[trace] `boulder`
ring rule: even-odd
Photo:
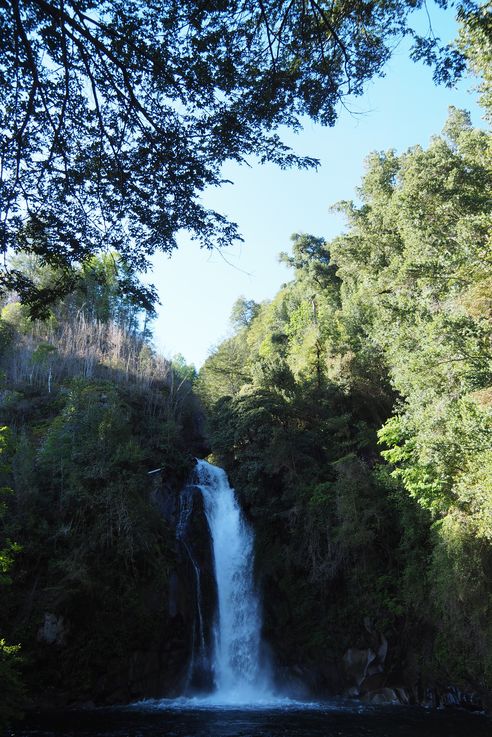
[[[343,657],[343,663],[347,678],[350,684],[359,687],[365,678],[369,667],[377,657],[376,653],[371,649],[362,649],[350,648],[345,653]]]
[[[366,678],[361,682],[359,689],[361,694],[363,694],[377,690],[378,690],[386,686],[387,679],[385,674],[381,672],[377,672],[379,673],[368,674]]]
[[[368,692],[361,697],[361,700],[366,703],[375,704],[395,703],[399,703],[398,695],[394,689],[390,688],[382,688],[377,690]]]

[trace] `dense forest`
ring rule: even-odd
[[[358,202],[338,203],[349,223],[347,232],[330,243],[306,234],[293,236],[293,256],[282,255],[295,274],[270,303],[258,305],[241,298],[232,313],[236,332],[210,356],[199,375],[198,389],[209,410],[212,448],[230,474],[254,522],[258,537],[258,568],[266,590],[267,632],[287,664],[313,662],[321,668],[328,654],[357,642],[367,647],[377,632],[390,640],[389,683],[441,682],[487,691],[491,683],[492,460],[490,278],[490,194],[492,190],[490,136],[471,128],[467,114],[452,109],[443,136],[434,138],[427,151],[417,147],[398,157],[392,151],[370,155]]]
[[[425,149],[417,146],[400,155],[391,150],[371,154],[356,200],[334,206],[346,216],[347,230],[331,242],[309,234],[294,234],[291,251],[280,255],[293,275],[271,301],[259,304],[242,296],[233,307],[230,337],[214,349],[198,374],[181,358],[160,358],[152,344],[152,304],[124,253],[82,253],[68,271],[61,255],[42,256],[45,232],[25,230],[9,267],[15,278],[4,292],[0,322],[1,417],[0,590],[0,727],[27,708],[82,703],[112,703],[176,692],[186,663],[193,594],[190,574],[176,541],[177,498],[198,457],[210,454],[226,469],[255,531],[257,581],[264,600],[264,639],[270,644],[279,678],[303,684],[316,693],[391,694],[408,703],[442,698],[452,687],[473,705],[492,704],[492,140],[489,132],[472,128],[467,112],[451,109],[444,131]],[[492,115],[490,15],[464,23],[458,45],[470,68],[481,76],[480,95],[487,119]]]
[[[192,453],[202,452],[200,434],[201,411],[190,389],[194,373],[179,356],[173,363],[156,355],[150,343],[149,316],[117,294],[118,271],[125,267],[114,254],[89,262],[79,275],[78,288],[54,309],[46,321],[30,321],[27,309],[14,300],[4,304],[1,317],[2,356],[2,471],[2,525],[6,543],[2,553],[2,632],[22,643],[21,652],[1,640],[2,712],[15,713],[22,698],[17,668],[21,663],[27,689],[50,699],[51,695],[82,693],[89,699],[94,689],[119,689],[116,683],[94,685],[110,662],[106,679],[114,679],[119,659],[143,646],[152,649],[151,636],[158,620],[165,630],[167,584],[174,559],[173,534],[159,510],[159,484],[150,472],[158,468],[162,486],[181,487],[192,465]],[[39,286],[57,278],[57,274],[30,256],[17,265]]]

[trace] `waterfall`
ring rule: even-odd
[[[200,459],[196,465],[194,482],[203,495],[205,512],[211,532],[217,590],[218,606],[213,631],[212,667],[217,699],[234,702],[262,701],[270,695],[268,661],[261,640],[261,603],[254,584],[253,567],[253,532],[244,517],[224,471]]]

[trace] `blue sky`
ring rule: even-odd
[[[476,103],[472,80],[466,79],[454,90],[434,86],[431,69],[409,61],[405,47],[401,45],[386,68],[386,77],[370,82],[365,95],[350,103],[352,114],[342,108],[335,128],[323,128],[308,122],[300,135],[289,134],[283,139],[299,153],[316,157],[322,162],[318,171],[282,171],[273,165],[251,166],[226,165],[223,174],[234,183],[204,193],[204,203],[238,223],[245,242],[220,252],[203,250],[184,235],[179,239],[179,248],[171,257],[160,254],[155,257],[153,271],[148,278],[156,285],[162,304],[153,328],[156,350],[168,357],[180,353],[198,368],[215,345],[228,335],[231,307],[240,295],[260,301],[272,298],[282,283],[291,279],[290,270],[278,263],[278,252],[290,250],[290,235],[295,232],[307,232],[330,239],[343,230],[344,224],[340,216],[330,213],[329,207],[338,200],[355,198],[364,170],[364,160],[371,151],[394,148],[399,153],[416,144],[426,146],[432,136],[440,132],[445,122],[449,104],[470,110],[474,125],[482,125],[481,112]],[[453,38],[455,28],[451,13],[432,8],[432,20],[435,34],[447,39]],[[427,18],[422,14],[417,22],[427,24]]]

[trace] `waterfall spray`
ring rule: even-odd
[[[218,610],[214,628],[213,669],[217,700],[239,702],[260,701],[271,696],[268,658],[262,645],[261,634],[262,621],[260,600],[254,584],[253,567],[253,532],[244,517],[224,471],[200,459],[197,463],[194,481],[201,491],[212,538],[218,599]]]

